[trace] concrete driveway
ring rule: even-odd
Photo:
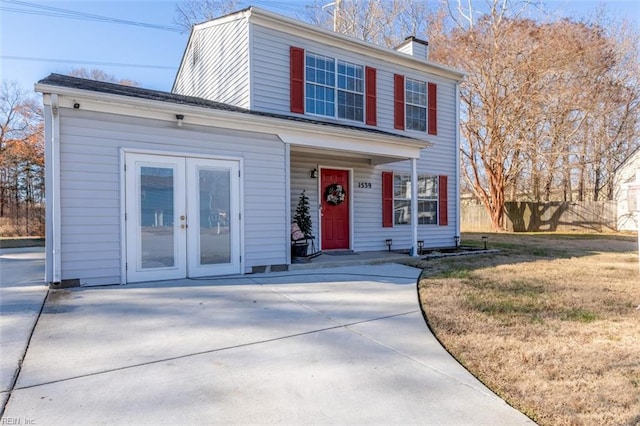
[[[447,354],[427,329],[417,302],[416,281],[420,271],[406,266],[388,264],[300,272],[274,273],[213,280],[184,280],[149,284],[52,291],[49,295],[3,417],[36,424],[335,424],[527,424],[531,421],[490,392]]]
[[[28,342],[45,299],[47,292],[47,288],[44,284],[44,247],[32,248],[0,249],[0,411],[5,404],[18,374],[20,365],[26,350]]]

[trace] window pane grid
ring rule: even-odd
[[[306,110],[310,113],[321,115],[331,116],[335,116],[335,96],[334,92],[335,80],[335,59],[319,55],[308,53],[306,57]]]
[[[407,78],[405,82],[406,119],[406,128],[410,130],[426,131],[427,121],[427,83]]]
[[[306,88],[305,95],[307,112],[314,114],[343,118],[360,122],[364,122],[364,70],[363,66],[312,53],[306,53]]]
[[[364,76],[363,67],[358,65],[342,61],[338,61],[337,80],[338,86],[338,117],[362,122],[364,118],[364,98],[363,94],[364,82]]]
[[[437,220],[438,190],[437,186],[438,182],[437,176],[425,175],[418,175],[418,224],[437,224]],[[411,224],[411,178],[409,174],[398,173],[394,175],[394,218],[395,224]]]

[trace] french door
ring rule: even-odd
[[[126,181],[125,212],[127,248],[126,263],[127,282],[134,282],[220,275],[240,273],[240,236],[239,161],[127,153],[125,158],[126,166],[125,177]]]

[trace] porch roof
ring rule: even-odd
[[[304,117],[251,110],[201,98],[148,89],[86,79],[58,74],[52,74],[36,83],[36,90],[44,94],[56,94],[89,99],[82,108],[116,113],[114,104],[118,103],[132,107],[128,111],[130,115],[176,121],[176,114],[184,115],[183,123],[210,126],[214,126],[277,134],[283,142],[305,149],[328,151],[335,155],[365,157],[376,164],[420,157],[420,150],[433,145],[427,141],[370,127],[353,125]],[[162,114],[150,115],[150,107]]]

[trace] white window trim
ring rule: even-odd
[[[411,131],[419,132],[423,133],[428,131],[428,85],[426,81],[405,77],[404,89],[405,93],[405,100],[404,104],[405,110],[405,129]],[[425,104],[423,105],[413,103],[408,101],[407,93],[408,89],[407,87],[410,81],[412,82],[416,82],[425,86]],[[415,129],[409,127],[409,115],[407,111],[407,106],[410,106],[420,108],[424,110],[424,115],[425,129]]]
[[[434,213],[436,219],[434,223],[418,223],[418,226],[434,226],[439,225],[439,202],[440,204],[439,195],[439,177],[436,175],[422,173],[417,175],[417,183],[419,184],[420,180],[426,178],[433,178],[435,181],[435,197],[417,197],[417,208],[418,210],[421,201],[432,202],[436,202]],[[411,225],[411,220],[404,223],[400,223],[396,222],[396,218],[395,211],[396,201],[409,201],[409,207],[413,205],[411,196],[411,192],[408,197],[396,197],[395,187],[396,189],[395,181],[395,177],[398,176],[407,178],[408,182],[411,183],[411,174],[406,172],[394,172],[393,189],[393,207],[394,211],[393,218],[393,226],[400,226]],[[419,210],[417,212],[419,217],[420,212]]]
[[[366,119],[366,67],[362,65],[342,59],[313,52],[305,51],[304,64],[304,90],[305,114],[313,116],[328,118],[332,118],[340,120],[344,120],[357,123],[365,123]],[[334,93],[334,115],[329,115],[307,112],[306,103],[308,99],[306,88],[307,84],[315,85],[327,88],[333,89]],[[307,78],[307,55],[313,55],[317,57],[332,59],[334,62],[334,69],[335,81],[333,86],[309,81]],[[344,117],[339,117],[338,112],[338,91],[342,91],[346,93],[351,93],[362,96],[362,120],[355,120]],[[358,66],[362,68],[362,92],[353,91],[346,89],[338,88],[338,64],[341,62],[348,65]]]

